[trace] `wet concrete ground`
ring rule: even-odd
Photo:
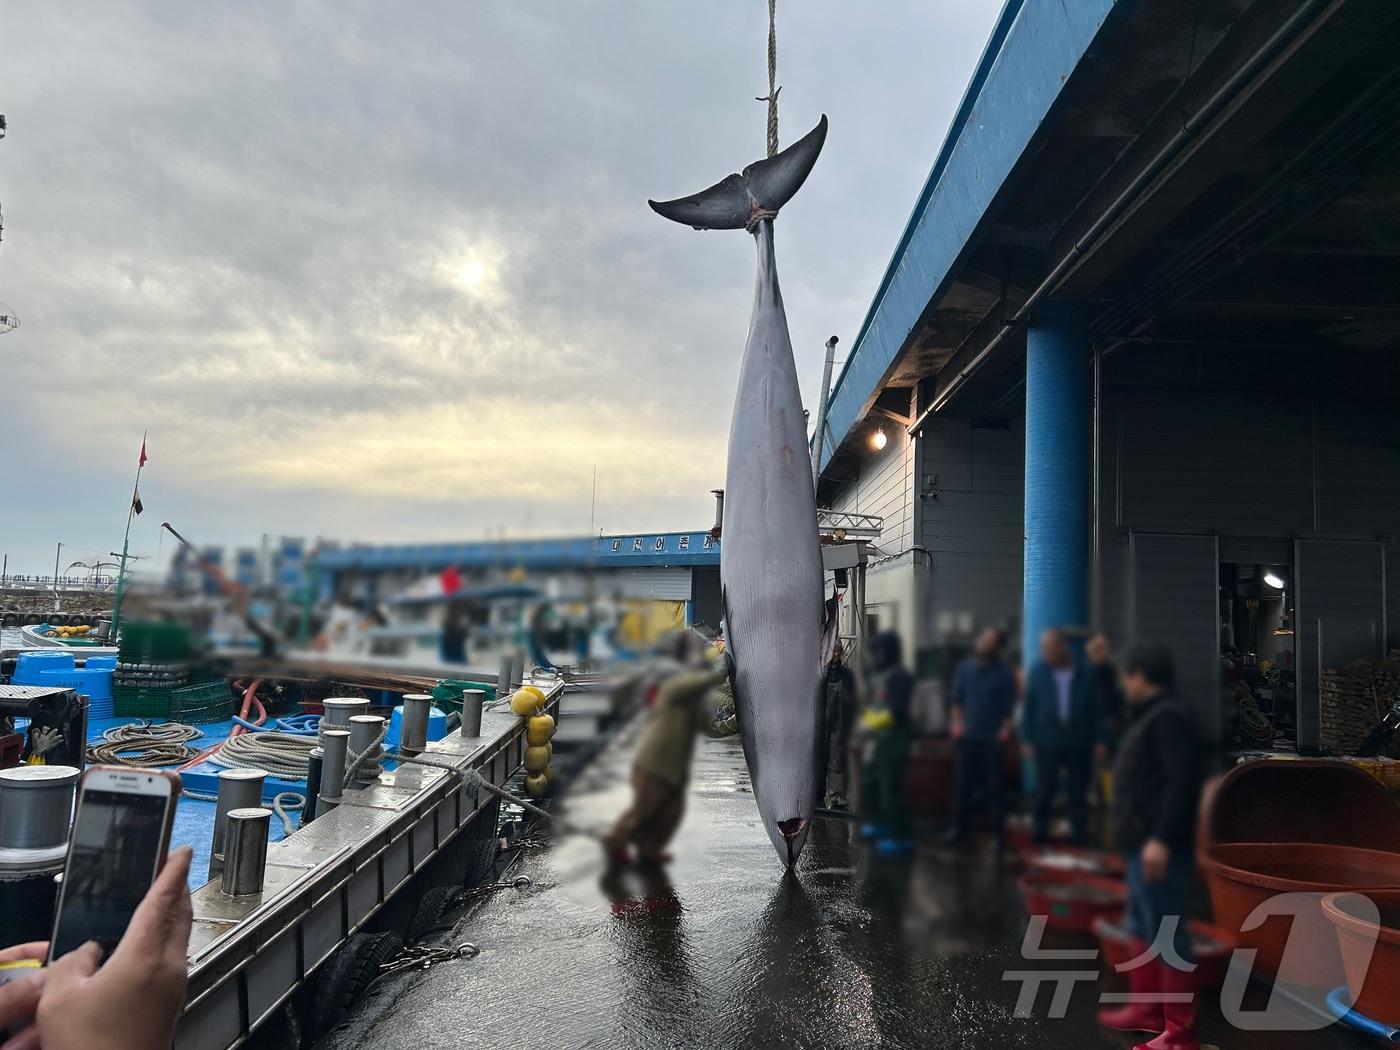
[[[865,1047],[896,1048],[1129,1047],[1134,1040],[1102,1033],[1094,1023],[1098,984],[1077,983],[1064,1019],[1048,1019],[1051,989],[1042,987],[1032,1018],[1013,1017],[1019,984],[1002,979],[1005,970],[1032,968],[1019,957],[1025,921],[1013,870],[986,851],[952,852],[925,843],[911,861],[873,861],[849,823],[824,821],[814,829],[795,877],[785,875],[757,819],[738,740],[701,742],[689,809],[669,872],[606,872],[597,845],[583,836],[558,833],[550,846],[527,854],[520,870],[535,880],[531,889],[503,891],[461,918],[445,943],[471,940],[482,948],[478,958],[381,980],[347,1024],[322,1044],[335,1049],[420,1050],[425,1047],[636,1048]],[[563,812],[582,826],[603,827],[626,803],[629,740],[623,739],[603,753],[569,790]],[[1368,1041],[1337,1027],[1313,1034],[1236,1032],[1210,1007],[1205,1020],[1204,1038],[1222,1047],[1362,1047]]]

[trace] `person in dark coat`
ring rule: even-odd
[[[1114,662],[1111,641],[1106,633],[1098,632],[1089,638],[1085,646],[1085,657],[1093,677],[1098,702],[1106,725],[1110,750],[1115,747],[1125,728],[1124,698],[1119,683],[1119,672]]]
[[[864,758],[862,767],[861,802],[866,821],[861,830],[865,836],[877,839],[876,851],[885,855],[899,855],[913,850],[911,821],[904,793],[904,781],[913,735],[911,712],[913,677],[902,664],[902,647],[898,634],[891,630],[877,633],[869,643],[871,673],[870,704],[861,717],[861,728],[865,738]]]
[[[826,708],[828,743],[828,758],[825,791],[826,804],[832,808],[845,808],[847,804],[847,789],[850,742],[856,707],[854,675],[844,661],[842,649],[838,645],[828,670],[826,680]]]
[[[1194,834],[1202,773],[1201,746],[1194,711],[1174,693],[1175,676],[1171,654],[1163,645],[1146,643],[1135,646],[1124,661],[1122,682],[1130,719],[1114,763],[1115,788],[1111,816],[1116,842],[1124,852],[1128,895],[1126,917],[1135,959],[1144,960],[1127,971],[1133,999],[1120,1009],[1100,1012],[1101,1024],[1119,1030],[1164,1033],[1145,1045],[1153,1050],[1198,1050],[1194,971],[1186,914],[1194,872]]]
[[[991,815],[999,849],[1003,841],[1002,745],[1011,738],[1012,716],[1016,693],[1015,672],[1001,659],[1006,637],[1001,630],[990,626],[978,636],[974,655],[961,662],[954,673],[950,704],[950,733],[957,745],[953,823],[944,841],[950,845],[966,839],[979,793]]]
[[[1071,826],[1071,841],[1076,845],[1088,844],[1088,793],[1096,759],[1101,762],[1106,754],[1107,730],[1089,669],[1075,657],[1062,630],[1054,627],[1043,632],[1040,641],[1041,658],[1027,671],[1021,721],[1022,747],[1034,761],[1036,788],[1033,817],[1033,841],[1040,845],[1047,841],[1053,804],[1063,778]]]
[[[440,658],[445,663],[466,663],[468,658],[467,648],[468,636],[468,611],[458,603],[453,603],[448,606],[440,640]]]

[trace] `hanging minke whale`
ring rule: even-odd
[[[758,246],[755,296],[730,429],[721,549],[721,569],[726,639],[741,740],[762,822],[783,863],[793,867],[802,849],[824,780],[825,765],[822,566],[806,424],[774,256],[774,218],[806,180],[824,144],[828,122],[824,115],[813,130],[786,149],[690,197],[648,204],[661,216],[700,229],[747,229]]]

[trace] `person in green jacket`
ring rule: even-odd
[[[875,839],[876,852],[885,856],[899,856],[914,850],[911,820],[904,792],[904,779],[914,735],[911,714],[913,677],[902,664],[902,649],[899,634],[890,630],[876,634],[869,643],[870,665],[870,703],[860,720],[860,728],[865,740],[861,777],[861,806],[865,820],[860,833],[865,837]]]
[[[666,848],[684,818],[688,783],[697,733],[710,729],[713,717],[707,698],[711,690],[725,678],[721,671],[687,669],[674,672],[659,686],[653,707],[648,711],[633,760],[631,779],[633,794],[632,803],[602,840],[611,862],[626,863],[632,847],[640,860],[650,863],[664,863],[671,860]]]

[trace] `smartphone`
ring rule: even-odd
[[[168,853],[175,806],[180,793],[179,775],[144,769],[97,766],[88,769],[81,779],[78,802],[50,945],[50,963],[92,939],[101,944],[106,958],[120,941],[138,904],[151,886]]]

